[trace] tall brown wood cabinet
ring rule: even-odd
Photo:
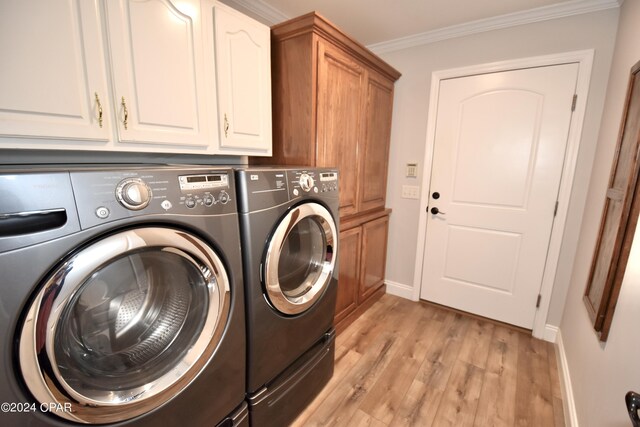
[[[337,327],[345,326],[384,292],[384,280],[389,209],[385,209],[388,156],[392,114],[394,82],[401,76],[399,72],[316,13],[311,13],[272,27],[273,158],[252,158],[251,163],[262,164],[303,165],[323,167],[338,167],[340,174],[340,227],[339,284],[336,318]]]

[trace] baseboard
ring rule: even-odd
[[[563,397],[563,401],[565,421],[566,426],[571,427],[579,427],[574,397],[568,363],[562,338],[562,334],[560,329],[556,327],[557,335],[556,337],[557,361]]]
[[[411,300],[414,300],[413,296],[414,292],[413,287],[408,285],[396,282],[385,280],[385,284],[387,285],[387,290],[385,291],[389,294]]]
[[[546,324],[545,327],[542,339],[547,342],[556,343],[558,333],[559,329],[557,326],[549,325],[551,324]]]

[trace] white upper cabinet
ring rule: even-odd
[[[108,31],[112,66],[118,135],[118,140],[122,142],[163,143],[178,145],[208,145],[211,141],[209,130],[211,121],[208,110],[203,62],[203,51],[200,9],[199,1],[182,0],[178,2],[163,0],[111,0],[106,2]]]
[[[170,153],[241,155],[271,155],[270,32],[269,28],[214,0],[0,0],[0,148],[101,150]]]
[[[0,5],[0,55],[2,62],[0,69],[0,135],[53,139],[57,138],[108,141],[111,136],[110,106],[100,16],[98,12],[98,0],[1,0]],[[42,148],[55,148],[55,141],[47,141]]]
[[[272,144],[270,49],[270,28],[224,5],[216,4],[214,11],[216,73],[219,125],[219,151],[228,154],[244,154],[270,156]]]

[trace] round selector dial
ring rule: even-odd
[[[140,179],[134,178],[130,178],[124,180],[119,183],[116,189],[116,197],[119,203],[129,210],[139,210],[145,208],[151,200],[152,196],[152,192],[149,186],[145,182]]]
[[[305,192],[309,192],[314,186],[315,183],[313,177],[305,173],[304,173],[302,174],[301,174],[299,179],[299,183],[301,187]]]
[[[223,204],[227,204],[230,200],[230,198],[229,194],[225,191],[224,190],[220,192],[218,201]]]

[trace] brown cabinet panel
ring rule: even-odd
[[[315,122],[308,118],[315,116],[315,76],[312,71],[316,66],[315,58],[309,53],[314,51],[315,38],[309,33],[292,38],[287,38],[278,43],[272,42],[272,117],[274,150],[272,158],[254,157],[250,159],[252,164],[315,165]]]
[[[346,216],[357,212],[358,187],[358,145],[362,122],[362,103],[365,85],[365,69],[353,60],[340,49],[321,41],[318,50],[318,90],[317,113],[317,131],[318,157],[317,166],[338,167],[340,172],[339,178],[340,186],[340,216]]]
[[[366,102],[366,117],[363,129],[364,136],[360,145],[363,153],[362,160],[358,211],[364,211],[384,207],[386,195],[387,172],[393,101],[393,83],[373,72],[369,72],[367,81]]]
[[[340,233],[339,250],[339,276],[335,319],[335,323],[339,322],[356,309],[358,300],[360,269],[361,238],[362,232],[361,227],[357,227]]]
[[[249,158],[251,164],[274,164],[339,168],[340,216],[340,264],[336,321],[345,325],[362,313],[376,298],[384,293],[383,282],[385,270],[388,211],[385,207],[386,186],[394,83],[400,76],[399,72],[317,13],[313,12],[272,27],[273,158]]]
[[[366,223],[362,224],[362,256],[360,276],[360,283],[359,302],[364,300],[384,284],[388,230],[389,216],[385,216]]]

